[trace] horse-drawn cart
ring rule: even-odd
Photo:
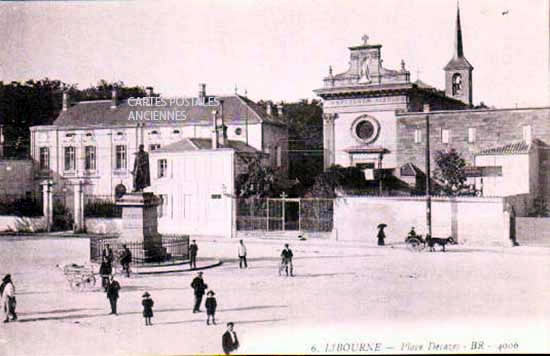
[[[426,242],[423,238],[422,235],[418,235],[414,234],[414,235],[409,234],[405,240],[405,244],[406,243],[408,248],[412,251],[419,252],[423,250],[426,246]]]
[[[79,265],[74,263],[63,266],[63,271],[66,278],[69,283],[71,290],[76,291],[84,291],[91,290],[95,287],[96,281],[92,265]]]

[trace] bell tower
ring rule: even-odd
[[[455,36],[454,53],[453,57],[444,68],[446,77],[445,82],[445,92],[447,96],[461,101],[471,107],[473,102],[472,95],[472,75],[473,67],[464,56],[460,18],[460,11],[457,4],[457,11]]]

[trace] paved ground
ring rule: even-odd
[[[108,301],[100,290],[83,293],[72,292],[57,264],[87,261],[88,239],[62,238],[0,237],[0,274],[11,272],[16,285],[20,322],[0,325],[0,355],[48,355],[157,354],[221,353],[221,337],[227,321],[234,321],[242,346],[239,353],[256,353],[389,352],[486,352],[511,351],[534,352],[550,351],[550,249],[541,247],[476,247],[451,246],[447,253],[412,253],[402,245],[382,247],[329,242],[295,241],[291,243],[295,254],[296,278],[277,277],[277,266],[283,241],[247,241],[250,269],[239,270],[236,257],[237,242],[224,240],[199,240],[199,256],[225,260],[222,266],[205,271],[205,282],[216,292],[218,301],[217,326],[206,326],[204,313],[192,314],[193,295],[189,285],[195,273],[135,276],[129,279],[121,277],[120,316],[109,316]],[[155,301],[153,327],[145,327],[141,313],[141,295],[148,290]],[[485,342],[483,347],[472,348],[472,342]]]

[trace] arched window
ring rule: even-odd
[[[461,74],[457,73],[455,73],[452,78],[452,96],[461,95],[463,91],[462,81],[462,77]]]

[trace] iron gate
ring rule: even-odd
[[[332,231],[333,221],[333,199],[303,198],[249,198],[245,199],[237,199],[237,231],[251,231],[255,230],[266,231],[295,231],[328,232]]]

